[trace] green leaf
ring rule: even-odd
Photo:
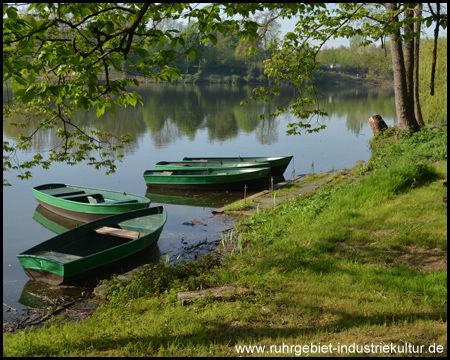
[[[194,61],[195,61],[196,55],[196,53],[194,49],[192,49],[188,52],[190,53],[188,54],[191,60]]]
[[[58,96],[59,96],[59,93],[61,89],[61,86],[48,86],[48,90],[53,94],[51,95]]]
[[[29,102],[34,99],[36,94],[34,89],[30,89],[26,91],[22,98],[22,102],[25,104]]]
[[[105,106],[102,104],[97,104],[97,108],[96,115],[98,118],[102,115],[104,114],[105,110]]]
[[[130,94],[129,100],[129,104],[133,106],[136,106],[137,100],[137,98],[132,95],[134,94]]]
[[[149,52],[145,49],[141,48],[137,48],[135,51],[136,54],[141,58],[147,58],[149,56]]]
[[[16,91],[15,90],[13,98],[16,99],[21,99],[24,95],[26,91],[26,89],[20,89]]]
[[[9,18],[13,21],[15,22],[17,19],[17,10],[15,8],[11,7],[9,7],[6,11],[8,18]]]
[[[106,24],[106,29],[108,34],[110,34],[114,32],[114,25],[112,21],[107,21]]]
[[[209,39],[213,44],[215,47],[218,41],[215,35],[213,34],[209,34]]]
[[[108,58],[116,69],[120,69],[121,65],[121,59],[114,57],[110,57]]]
[[[22,77],[21,76],[17,76],[13,78],[11,84],[11,88],[15,91],[23,87],[28,87],[29,85],[28,81]]]

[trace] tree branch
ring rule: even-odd
[[[440,3],[437,3],[437,11],[435,14],[429,3],[428,5],[430,10],[432,14],[436,21],[436,26],[434,32],[434,46],[433,51],[431,75],[430,88],[430,95],[434,97],[434,88],[435,84],[434,83],[435,78],[436,64],[437,50],[438,40],[440,16]]]

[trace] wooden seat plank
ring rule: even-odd
[[[141,232],[135,231],[127,230],[116,228],[105,226],[93,230],[98,234],[108,235],[126,238],[134,240],[145,235],[148,235],[148,233]]]
[[[57,251],[40,250],[42,251],[38,251],[33,255],[37,255],[48,259],[55,260],[62,263],[65,263],[77,260],[82,258],[83,257],[77,255],[64,253],[56,252]]]

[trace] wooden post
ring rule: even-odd
[[[246,190],[247,186],[245,184],[244,186],[244,207],[246,204]]]
[[[383,131],[389,127],[387,125],[379,114],[376,115],[374,115],[368,119],[370,125],[372,129],[374,135],[376,135],[378,132]]]

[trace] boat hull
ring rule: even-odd
[[[198,161],[182,162],[167,162],[163,161],[155,164],[155,168],[158,170],[202,170],[209,169],[213,170],[236,169],[246,169],[253,168],[270,167],[270,164],[267,162],[241,162],[243,163],[235,162],[220,162],[220,161],[212,163]]]
[[[164,206],[150,208],[107,217],[86,224],[56,236],[22,253],[17,256],[26,274],[32,279],[55,285],[67,283],[91,273],[100,270],[136,255],[156,243],[160,236],[167,219],[167,215]]]
[[[73,185],[59,184],[46,184],[33,188],[33,192],[38,203],[47,209],[55,213],[80,222],[88,222],[112,215],[146,208],[150,205],[150,200],[142,196],[114,191],[86,187]]]
[[[222,162],[227,164],[234,163],[238,164],[263,162],[268,163],[271,170],[271,175],[283,175],[293,156],[281,156],[277,157],[214,157],[207,157],[201,158],[187,157],[183,158],[183,162],[189,163],[192,162],[202,162],[206,164],[209,163],[212,167],[213,165]]]
[[[255,168],[253,169],[237,170],[233,169],[213,170],[209,169],[205,170],[175,170],[171,171],[153,170],[147,170],[143,176],[148,188],[168,188],[198,190],[229,190],[240,189],[246,186],[250,186],[254,187],[262,185],[268,181],[269,168]]]

